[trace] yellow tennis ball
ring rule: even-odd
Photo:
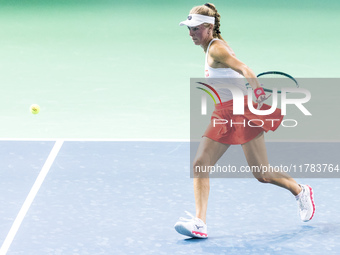
[[[38,114],[40,112],[40,108],[39,105],[35,104],[33,104],[30,106],[30,110],[32,114]]]

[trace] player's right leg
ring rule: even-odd
[[[298,203],[300,217],[302,221],[308,221],[312,219],[314,215],[315,211],[315,205],[313,195],[313,191],[311,187],[307,185],[300,185],[292,178],[288,174],[280,172],[274,171],[262,171],[260,167],[267,167],[269,170],[269,166],[266,149],[263,132],[257,136],[257,137],[250,141],[242,145],[248,164],[252,167],[257,166],[260,171],[253,172],[253,175],[261,182],[266,183],[270,183],[284,188],[290,191],[295,197]]]

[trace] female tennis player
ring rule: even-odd
[[[194,189],[196,212],[196,217],[187,212],[191,219],[182,218],[175,224],[175,228],[178,233],[195,238],[208,238],[206,216],[210,186],[209,181],[209,173],[197,171],[195,169],[203,169],[208,166],[214,166],[218,160],[232,144],[241,144],[249,167],[269,166],[263,133],[277,128],[282,120],[281,110],[277,109],[273,114],[264,116],[255,115],[248,109],[245,83],[235,84],[243,91],[245,96],[244,115],[231,115],[233,104],[232,95],[228,89],[218,91],[223,104],[217,104],[211,118],[234,119],[238,122],[251,119],[279,119],[273,126],[271,122],[258,127],[235,125],[231,129],[225,125],[217,128],[210,124],[204,134],[199,145],[193,164],[194,168]],[[186,20],[180,23],[181,26],[186,25],[189,30],[189,34],[195,45],[200,45],[205,53],[205,78],[235,78],[245,77],[252,87],[258,102],[253,104],[255,108],[263,110],[271,108],[263,102],[268,98],[252,70],[238,59],[228,43],[222,38],[220,30],[220,16],[213,4],[209,3],[192,8]],[[301,221],[308,221],[312,219],[315,211],[312,188],[307,185],[298,184],[294,179],[281,173],[256,171],[252,173],[261,183],[270,183],[289,190],[295,196],[298,204]]]

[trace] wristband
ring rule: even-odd
[[[257,88],[254,90],[254,93],[257,99],[258,99],[258,97],[262,95],[266,95],[263,88],[261,87]]]

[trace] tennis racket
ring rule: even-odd
[[[279,71],[266,71],[268,72],[263,72],[257,75],[258,78],[265,92],[273,93],[273,88],[277,88],[277,93],[281,93],[281,88],[288,87],[299,87],[299,85],[296,79],[290,75],[286,73]],[[251,88],[248,82],[246,85],[247,88]]]

